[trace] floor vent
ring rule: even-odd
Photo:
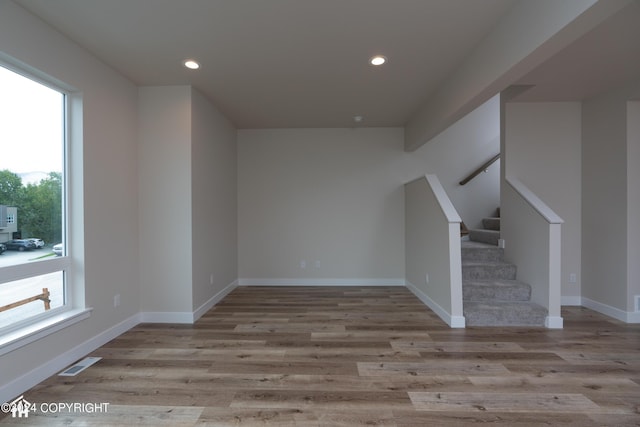
[[[66,369],[62,372],[57,375],[61,376],[74,376],[86,369],[97,362],[102,358],[100,357],[86,357],[86,358],[73,365]]]

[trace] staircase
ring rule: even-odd
[[[546,309],[530,301],[531,293],[530,285],[516,280],[517,272],[517,266],[504,261],[504,250],[498,247],[498,240],[500,236],[500,214],[498,209],[494,217],[482,219],[483,229],[469,229],[469,240],[461,241],[462,257],[463,313],[465,317],[467,326],[544,326],[547,313]]]

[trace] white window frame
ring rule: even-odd
[[[83,269],[78,267],[83,261],[82,202],[82,95],[69,86],[7,56],[0,52],[0,66],[60,93],[64,96],[63,156],[63,208],[62,241],[65,252],[59,257],[4,267],[0,267],[0,284],[56,272],[62,272],[65,300],[64,305],[0,329],[0,355],[5,354],[69,326],[89,317],[92,310],[85,307],[84,298],[84,278]],[[80,217],[76,222],[76,215]]]

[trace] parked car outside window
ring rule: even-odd
[[[26,238],[22,240],[27,240],[33,242],[36,246],[37,249],[43,248],[45,245],[45,241],[39,238]]]
[[[3,243],[8,250],[15,250],[19,251],[32,250],[36,248],[36,244],[28,240],[22,239],[15,239]]]
[[[0,254],[1,254],[7,250],[5,249],[7,249],[5,245],[0,243]]]
[[[54,245],[52,249],[56,256],[62,256],[63,250],[63,244],[61,243]]]

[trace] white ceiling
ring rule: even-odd
[[[514,100],[531,102],[542,101],[581,101],[640,76],[640,2],[636,1],[631,3],[626,7],[606,20],[600,25],[533,70],[517,83],[525,85],[536,85],[519,96]]]
[[[287,127],[341,127],[354,125],[353,116],[364,115],[363,126],[403,126],[433,90],[454,70],[508,10],[514,0],[49,0],[16,0],[19,4],[34,13],[139,85],[176,85],[191,84],[206,95],[238,128]],[[368,57],[380,53],[388,57],[388,63],[379,69],[369,66]],[[197,71],[188,71],[180,65],[185,58],[197,58],[203,67]]]
[[[365,116],[360,126],[403,126],[428,99],[430,94],[450,76],[512,6],[516,0],[15,0],[21,5],[43,19],[139,85],[192,85],[202,92],[239,128],[317,127],[354,127],[354,115]],[[635,1],[514,83],[536,86],[518,97],[521,101],[573,101],[585,99],[640,74],[640,1]],[[370,67],[368,60],[374,53],[388,56],[389,62],[381,68]],[[201,61],[202,69],[195,71],[186,70],[181,64],[187,57]]]

